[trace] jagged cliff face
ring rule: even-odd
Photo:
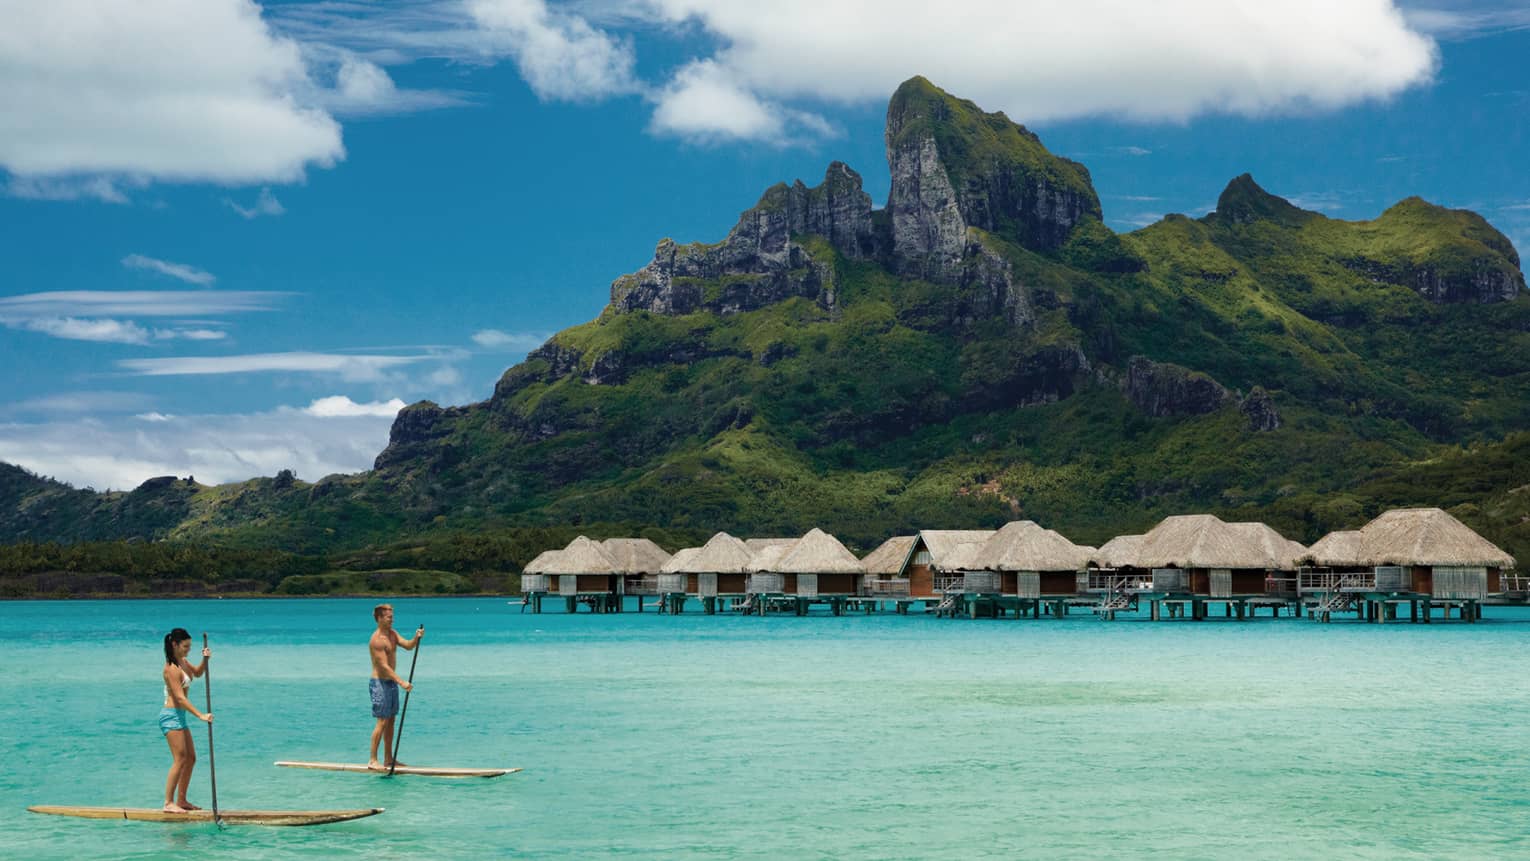
[[[851,259],[868,258],[876,252],[869,196],[862,189],[860,175],[841,162],[833,162],[820,185],[809,189],[802,182],[770,188],[756,206],[744,212],[726,239],[717,245],[692,244],[682,246],[666,238],[659,243],[652,262],[636,273],[618,278],[611,286],[611,306],[619,311],[645,310],[664,315],[682,315],[705,309],[721,315],[757,309],[794,296],[813,298],[828,308],[834,305],[832,282],[821,262],[814,261],[802,246],[792,241],[793,235],[814,234],[828,239],[837,252]]]
[[[919,77],[902,84],[889,103],[885,136],[891,181],[888,209],[893,227],[893,254],[900,271],[946,282],[960,280],[970,244],[967,228],[977,228],[1033,250],[1055,250],[1066,242],[1076,225],[1086,217],[1101,218],[1101,208],[1085,167],[1047,152],[1036,136],[1000,113],[985,113],[969,101],[955,99]]]

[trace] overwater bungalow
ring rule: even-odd
[[[910,599],[928,602],[939,602],[952,590],[960,587],[961,576],[960,569],[951,565],[950,556],[965,545],[980,545],[995,533],[991,530],[921,530],[916,536],[903,570],[892,576],[907,579]]]
[[[810,604],[820,601],[828,603],[836,615],[843,613],[846,599],[854,597],[865,569],[861,562],[833,536],[815,527],[792,545],[774,545],[761,551],[761,555],[781,549],[779,558],[767,566],[775,570],[760,572],[751,576],[750,592],[764,598],[777,594],[793,598],[798,614],[804,613]]]
[[[658,578],[664,564],[668,562],[672,556],[648,538],[610,538],[600,544],[612,561],[615,573],[614,584],[618,598],[617,607],[621,608],[620,597],[628,595],[638,596],[638,611],[642,611],[642,600],[644,596],[658,596],[660,592]]]
[[[905,600],[911,596],[910,583],[907,571],[918,537],[917,535],[891,537],[861,559],[865,571],[859,591],[860,595],[876,599]]]
[[[1159,602],[1170,602],[1172,611],[1189,604],[1192,618],[1205,619],[1207,600],[1224,602],[1228,613],[1243,618],[1252,602],[1277,607],[1295,600],[1295,567],[1306,549],[1262,523],[1227,523],[1210,514],[1170,516],[1144,535],[1136,554],[1137,567],[1151,570],[1153,619],[1159,618]]]
[[[746,595],[747,567],[753,557],[744,541],[725,532],[718,532],[682,564],[672,567],[672,573],[684,573],[687,578],[687,594],[701,599],[705,613],[715,613],[720,601],[742,600]]]
[[[615,611],[617,598],[616,565],[601,544],[581,535],[561,550],[543,552],[524,569],[534,580],[529,584],[523,574],[523,588],[536,611],[540,613],[541,597],[554,592],[566,600],[568,612],[574,612],[580,602],[585,603],[598,612]],[[555,583],[556,590],[549,588]]]
[[[1434,606],[1441,606],[1448,618],[1452,606],[1460,608],[1463,618],[1473,621],[1480,616],[1481,604],[1489,595],[1506,593],[1504,572],[1515,565],[1514,558],[1438,507],[1389,510],[1357,530],[1329,533],[1304,554],[1300,586],[1305,593],[1319,593],[1313,614],[1326,620],[1333,612],[1357,608],[1363,617],[1377,622],[1395,617],[1398,604],[1409,603],[1411,618],[1429,620]]]
[[[965,563],[967,570],[963,590],[970,600],[1014,596],[1017,610],[1034,609],[1041,602],[1051,599],[1053,614],[1060,615],[1065,611],[1066,599],[1080,594],[1079,578],[1095,549],[1076,545],[1061,534],[1028,520],[1007,523],[979,547]]]

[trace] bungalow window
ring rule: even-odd
[[[915,553],[912,560],[912,564],[916,565],[929,566],[932,562],[931,552],[927,549],[922,549]]]

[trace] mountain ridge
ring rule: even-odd
[[[989,525],[1022,512],[1090,541],[1191,509],[1270,518],[1300,537],[1374,513],[1386,495],[1356,496],[1358,489],[1467,445],[1504,446],[1529,425],[1530,301],[1512,244],[1477,214],[1406,198],[1370,221],[1345,222],[1301,210],[1242,175],[1227,183],[1215,211],[1197,220],[1177,215],[1124,235],[1108,230],[1086,167],[1053,155],[1025,128],[914,77],[890,99],[886,140],[892,182],[886,208],[877,211],[850,166],[831,162],[819,186],[781,183],[766,190],[719,243],[659,243],[649,264],[612,282],[610,302],[595,320],[561,331],[503,375],[486,401],[447,408],[425,401],[402,409],[371,472],[307,483],[262,479],[216,488],[162,484],[119,495],[89,495],[0,473],[0,537],[69,537],[61,518],[78,517],[91,537],[184,538],[315,548],[350,547],[441,529],[608,522],[777,534],[822,525],[859,543],[919,525]],[[1505,486],[1485,489],[1516,511]],[[1516,541],[1508,513],[1499,529]]]

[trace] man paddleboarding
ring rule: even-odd
[[[413,639],[403,639],[393,628],[394,611],[390,604],[380,604],[373,609],[377,627],[370,639],[369,645],[372,667],[371,679],[369,683],[373,715],[376,721],[371,740],[368,768],[381,771],[402,764],[393,762],[394,721],[399,709],[399,689],[412,690],[412,684],[397,675],[396,668],[396,648],[414,650],[423,634],[423,626],[419,627]],[[379,742],[383,745],[384,759],[380,762],[377,755]]]

